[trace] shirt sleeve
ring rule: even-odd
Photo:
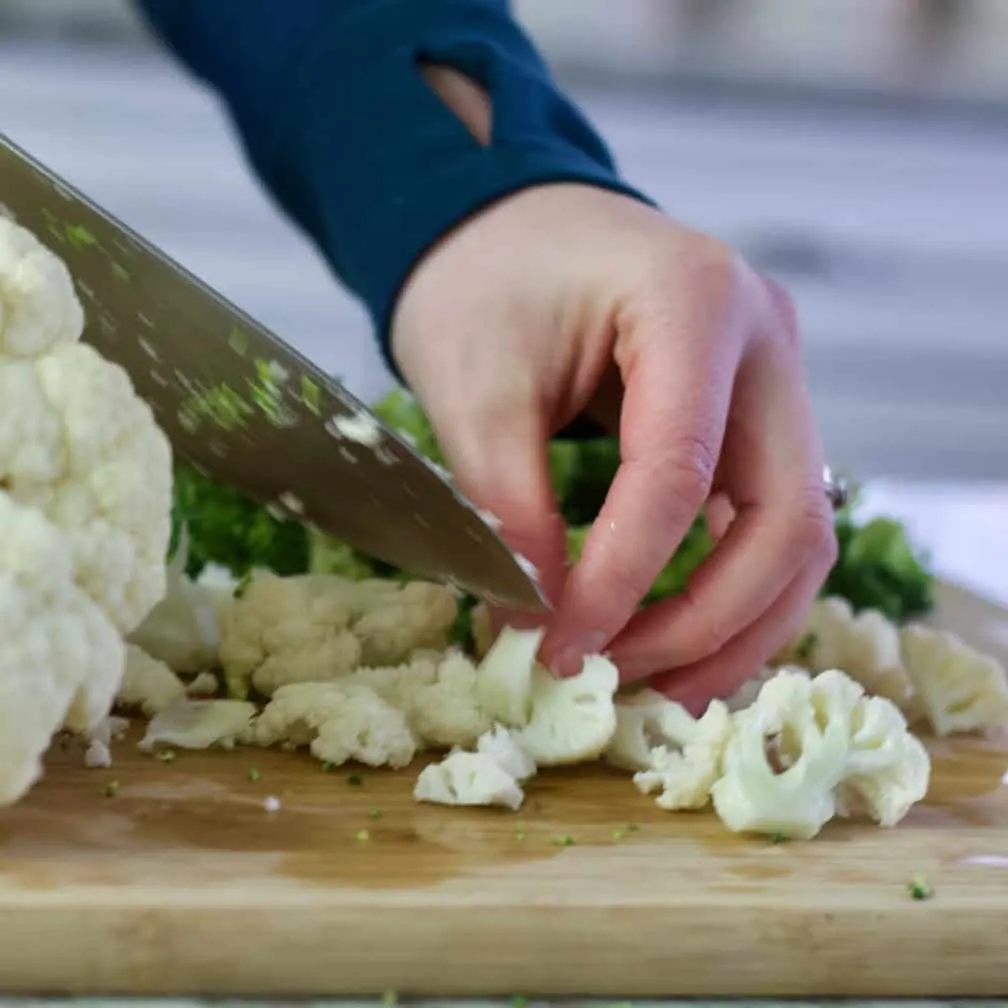
[[[136,0],[152,27],[191,71],[219,93],[237,127],[251,165],[286,213],[312,238],[342,282],[366,304],[386,361],[395,369],[388,350],[389,327],[399,290],[424,252],[461,221],[504,196],[535,184],[585,182],[646,200],[621,180],[608,149],[576,107],[561,93],[531,42],[511,17],[507,0]],[[494,133],[489,146],[482,147],[425,82],[418,66],[424,60],[455,68],[480,83],[491,96]]]

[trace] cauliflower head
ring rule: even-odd
[[[335,680],[362,666],[400,664],[416,651],[443,645],[457,612],[457,599],[450,588],[425,582],[402,583],[376,579],[357,581],[333,575],[312,574],[283,577],[264,572],[256,575],[241,595],[222,606],[220,657],[230,691],[236,696],[246,696],[251,686],[266,697],[285,684]]]
[[[33,233],[0,214],[0,356],[26,358],[37,357],[60,345],[76,342],[82,335],[85,321],[83,309],[76,293],[71,275],[64,261],[43,245]]]
[[[418,801],[454,806],[485,806],[498,805],[517,811],[525,798],[521,785],[493,757],[483,752],[467,752],[458,750],[451,753],[440,762],[428,765],[419,775],[414,788],[414,798]]]
[[[128,635],[166,592],[165,560],[171,532],[172,463],[170,446],[148,406],[136,394],[126,372],[83,343],[60,344],[38,359],[0,358],[0,399],[5,405],[0,427],[0,483],[17,503],[37,509],[65,532],[73,560],[77,585],[106,613],[120,632]]]
[[[314,757],[338,766],[352,760],[372,767],[387,766],[397,769],[407,766],[416,755],[418,744],[402,712],[389,705],[372,689],[360,683],[319,682],[286,684],[278,689],[255,722],[255,742],[263,747],[282,743],[298,746],[308,746]]]
[[[937,736],[974,732],[1008,723],[1008,675],[1000,662],[971,648],[955,635],[919,625],[911,625],[903,628],[900,634],[903,658],[914,686],[915,696],[910,712],[911,717],[925,718]]]
[[[5,492],[0,493],[0,657],[0,805],[9,805],[21,798],[42,774],[41,761],[53,735],[63,727],[80,732],[96,731],[109,712],[124,668],[124,649],[120,636],[104,612],[76,585],[70,545],[64,532],[35,510],[21,505]]]

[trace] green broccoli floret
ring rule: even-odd
[[[331,574],[355,580],[362,580],[378,576],[379,563],[340,541],[329,537],[314,529],[308,529],[308,551],[307,572],[314,574]]]
[[[838,559],[824,585],[823,594],[844,596],[855,610],[876,609],[895,622],[903,622],[928,613],[933,607],[933,576],[928,568],[926,556],[914,549],[902,524],[891,518],[878,517],[858,526],[848,509],[838,516],[836,527],[839,549]]]
[[[659,574],[644,600],[646,605],[682,592],[690,575],[698,568],[711,551],[712,544],[703,516],[697,518],[671,559]],[[579,558],[585,540],[591,524],[567,529],[567,545],[568,559],[573,562]]]
[[[179,528],[185,523],[189,537],[189,553],[186,573],[195,578],[208,563],[226,567],[236,577],[241,577],[254,567],[268,568],[281,575],[299,574],[307,570],[309,552],[307,530],[300,523],[276,517],[264,506],[253,501],[234,489],[214,482],[186,465],[177,464],[174,475],[173,524],[172,550],[177,541]]]
[[[372,408],[376,416],[390,428],[412,442],[415,449],[432,461],[440,465],[444,465],[444,459],[429,421],[415,398],[408,392],[402,389],[394,389]]]

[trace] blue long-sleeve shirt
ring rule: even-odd
[[[559,91],[533,45],[511,17],[507,0],[136,0],[151,25],[187,67],[220,95],[237,127],[254,170],[284,210],[314,240],[342,282],[366,304],[387,362],[389,326],[398,292],[421,255],[459,222],[501,197],[536,184],[574,181],[639,195],[620,180],[609,151],[576,108]],[[491,145],[483,147],[424,81],[417,64],[422,60],[450,66],[478,81],[489,93],[494,113]]]

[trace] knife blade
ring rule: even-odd
[[[384,425],[357,398],[292,347],[0,134],[0,202],[13,218],[44,241],[68,264],[87,314],[85,341],[128,372],[138,393],[150,404],[176,455],[214,479],[377,558],[422,577],[448,581],[486,600],[535,611],[545,609],[545,599],[528,562],[511,551],[481,513],[451,484],[450,479]]]

